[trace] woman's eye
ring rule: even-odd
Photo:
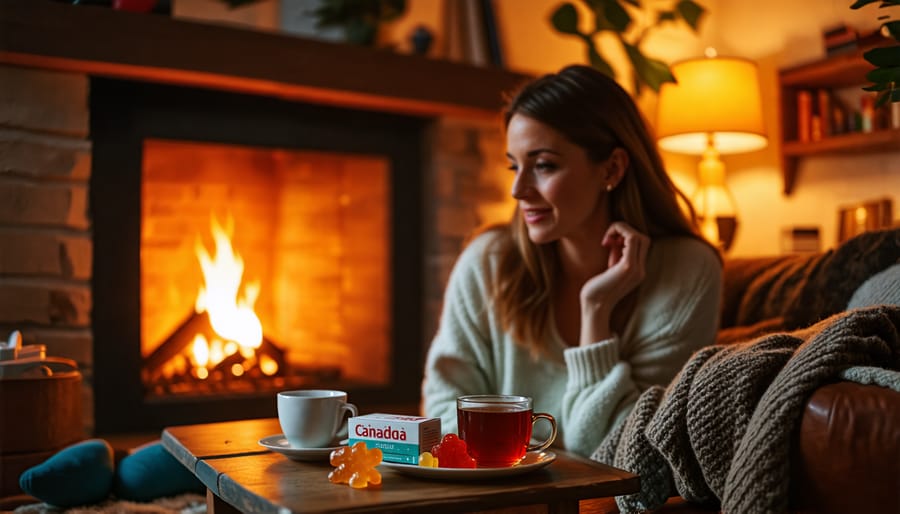
[[[510,165],[509,163],[508,169],[515,172],[518,171],[518,167],[516,164],[512,163]]]
[[[547,172],[552,171],[556,169],[556,165],[552,163],[546,162],[539,162],[535,164],[535,169],[540,172]]]

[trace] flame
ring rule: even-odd
[[[211,257],[204,245],[198,238],[194,249],[202,267],[204,285],[200,287],[195,305],[196,313],[207,312],[213,329],[223,340],[236,342],[242,350],[259,348],[262,343],[263,333],[261,323],[253,308],[260,292],[259,282],[252,282],[246,285],[241,293],[241,285],[244,269],[244,260],[232,249],[231,242],[234,226],[233,219],[228,218],[226,227],[222,227],[214,215],[211,219],[211,229],[215,246],[215,258]]]
[[[195,247],[195,251],[203,272],[203,284],[199,289],[195,304],[195,312],[200,313],[207,312],[215,335],[210,341],[200,333],[195,336],[190,352],[193,375],[202,380],[208,378],[210,370],[216,367],[227,358],[237,354],[244,358],[244,362],[231,364],[230,371],[233,376],[240,377],[257,362],[256,350],[262,346],[263,332],[261,322],[253,310],[260,291],[259,281],[249,282],[241,291],[244,269],[244,260],[232,247],[231,243],[234,227],[233,219],[229,217],[224,228],[213,215],[211,219],[211,230],[215,246],[215,257],[211,256],[198,237]],[[278,372],[278,363],[264,354],[258,361],[263,374],[270,376]]]

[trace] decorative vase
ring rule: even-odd
[[[420,55],[426,55],[431,47],[434,37],[431,31],[423,25],[418,25],[413,31],[410,36],[410,40],[412,47],[414,53]]]

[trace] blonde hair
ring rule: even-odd
[[[623,221],[653,239],[671,236],[685,236],[704,241],[697,228],[695,213],[688,198],[676,187],[667,174],[650,133],[631,97],[613,80],[593,68],[578,65],[566,67],[557,73],[543,76],[523,86],[509,101],[504,113],[505,127],[515,113],[525,115],[553,128],[584,149],[593,163],[607,160],[615,148],[623,148],[629,156],[629,165],[620,183],[609,194],[611,221]],[[518,208],[507,227],[490,227],[499,233],[491,252],[499,257],[491,288],[492,299],[504,329],[511,332],[515,340],[537,353],[546,350],[554,289],[560,270],[556,243],[536,245],[529,239],[525,222]],[[613,329],[621,330],[633,307],[638,291],[634,291],[618,304],[613,313]]]

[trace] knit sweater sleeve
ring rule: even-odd
[[[564,355],[568,370],[568,381],[562,407],[563,443],[568,450],[590,456],[618,421],[629,414],[642,390],[654,384],[667,385],[695,350],[713,343],[718,325],[718,315],[721,292],[721,264],[712,249],[700,242],[683,238],[656,241],[648,257],[647,271],[635,310],[624,333],[586,347],[574,347],[565,350]]]
[[[428,353],[422,390],[423,412],[428,416],[441,418],[443,433],[456,432],[457,419],[455,401],[458,396],[469,394],[483,393],[497,390],[495,377],[491,376],[494,365],[487,308],[488,299],[487,282],[487,272],[483,258],[491,239],[490,235],[483,235],[472,242],[459,257],[451,273],[445,292],[439,327]]]

